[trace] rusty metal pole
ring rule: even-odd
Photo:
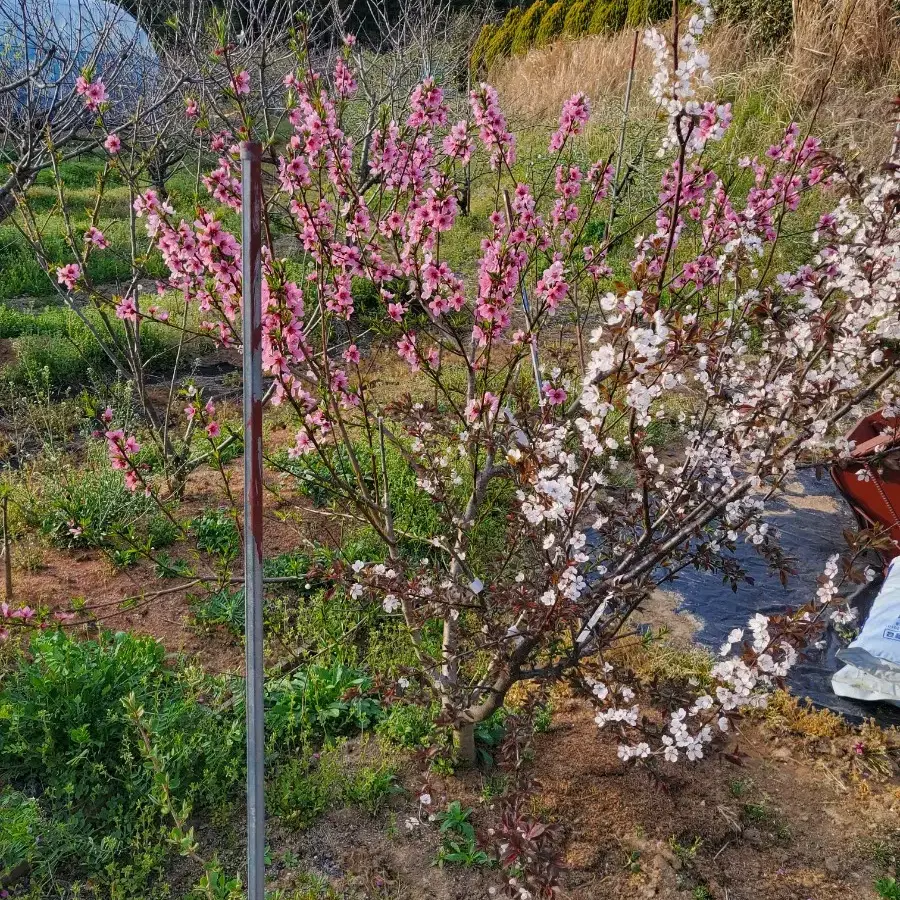
[[[3,554],[4,556],[4,567],[5,597],[8,602],[12,602],[13,598],[12,565],[9,537],[8,514],[8,495],[4,494],[2,501]]]
[[[244,417],[244,568],[247,756],[247,847],[248,867],[247,900],[265,900],[264,725],[263,689],[264,677],[263,636],[262,533],[263,480],[262,467],[261,274],[261,143],[244,141],[241,145],[242,182],[243,413]]]

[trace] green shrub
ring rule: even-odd
[[[566,16],[564,28],[566,34],[572,37],[581,37],[588,33],[593,15],[595,4],[594,0],[577,0],[568,12]]]
[[[41,266],[29,242],[16,228],[0,226],[0,300],[26,296],[33,297],[57,296],[55,277],[47,275]],[[94,283],[101,284],[127,280],[131,274],[131,268],[127,256],[116,252],[112,249],[91,254],[86,269],[88,275]],[[47,233],[42,238],[42,246],[50,265],[60,265],[73,261],[63,230],[56,233]],[[126,238],[126,234],[121,227],[104,227],[104,232],[111,241],[113,248]],[[161,257],[155,252],[150,259],[150,271],[153,276],[163,275]],[[37,205],[32,199],[31,204],[34,209]],[[56,202],[53,196],[51,205]],[[80,225],[76,223],[76,232]]]
[[[609,34],[618,32],[624,27],[629,7],[629,0],[600,0],[595,8],[589,29],[591,34]]]
[[[66,824],[49,819],[41,809],[37,799],[4,786],[0,791],[0,882],[15,869],[22,866],[29,867],[32,879],[41,882],[52,873],[60,860],[78,851],[79,835],[76,829]]]
[[[432,708],[406,703],[396,703],[391,706],[387,715],[378,727],[378,732],[393,744],[408,749],[418,749],[429,746],[433,743],[435,731]]]
[[[875,883],[875,889],[878,897],[884,900],[900,900],[900,885],[894,877],[884,877],[879,879]]]
[[[240,536],[233,515],[225,508],[215,510],[208,510],[192,520],[191,529],[195,535],[197,548],[201,551],[218,558],[222,563],[227,564],[236,558],[240,549]]]
[[[193,610],[194,616],[198,622],[211,625],[222,625],[236,635],[242,635],[244,631],[245,615],[244,588],[235,589],[223,588],[212,593],[195,603]]]
[[[36,380],[46,380],[54,393],[63,393],[75,388],[91,385],[91,373],[109,378],[116,374],[116,369],[88,325],[98,326],[100,319],[93,311],[87,313],[88,324],[81,320],[74,312],[51,307],[33,315],[0,307],[0,336],[13,337],[16,361],[5,368],[1,376],[19,388],[26,387]],[[177,339],[172,330],[155,323],[146,323],[141,329],[141,350],[143,359],[150,362],[148,373],[166,372],[174,357]],[[112,327],[120,343],[124,333],[121,323],[115,321]],[[103,332],[102,324],[96,330]]]
[[[648,5],[648,19],[650,23],[656,23],[667,19],[672,16],[673,9],[672,0],[649,0]]]
[[[15,338],[28,334],[45,334],[61,336],[67,332],[67,317],[68,311],[59,307],[49,307],[35,313],[26,312],[0,304],[0,339],[8,339]]]
[[[152,530],[157,539],[163,536],[157,520],[155,503],[141,492],[128,490],[122,474],[101,463],[53,472],[38,481],[36,495],[19,501],[27,510],[27,519],[38,526],[43,534],[57,546],[66,548],[127,549]]]
[[[42,865],[60,864],[68,878],[88,877],[107,886],[102,895],[145,897],[154,894],[146,889],[169,853],[162,827],[170,825],[152,795],[153,774],[143,757],[141,738],[126,712],[125,701],[131,694],[142,708],[157,756],[164,761],[174,803],[191,803],[195,810],[222,806],[242,779],[243,722],[237,715],[220,716],[198,702],[184,680],[164,666],[164,648],[152,638],[104,633],[95,640],[76,641],[60,630],[39,633],[4,680],[0,692],[0,770],[13,789],[34,791],[40,799],[40,814],[63,832],[73,829],[78,836],[67,850],[64,840],[51,842],[56,856],[65,855],[65,866],[39,843]],[[27,821],[37,821],[34,806],[18,802],[19,840],[27,840]]]
[[[545,0],[538,0],[525,10],[524,14],[520,17],[511,49],[514,55],[523,55],[535,45],[537,35],[542,19],[548,8]]]
[[[542,19],[536,35],[535,46],[542,47],[550,44],[563,34],[566,15],[569,5],[567,0],[557,0],[547,10]]]
[[[310,665],[290,677],[271,681],[266,688],[266,714],[267,732],[272,745],[284,751],[303,745],[311,738],[330,739],[372,728],[383,715],[381,704],[372,694],[372,683],[370,678],[360,671],[337,662],[329,665]]]
[[[731,23],[745,24],[756,41],[768,48],[778,44],[790,35],[793,24],[793,9],[791,0],[719,0],[713,5],[717,17]]]
[[[504,20],[488,42],[484,57],[485,67],[488,71],[496,64],[510,55],[522,13],[519,7],[513,7],[508,12]]]
[[[362,767],[344,782],[343,795],[344,800],[362,808],[371,816],[376,816],[390,797],[402,791],[396,780],[397,772],[396,768],[387,764],[383,764],[377,767]]]
[[[341,795],[341,786],[343,774],[340,764],[338,750],[329,747],[319,752],[312,752],[308,746],[304,746],[300,754],[291,758],[278,767],[266,790],[266,804],[272,814],[282,819],[285,824],[298,828],[305,828],[332,806]]]

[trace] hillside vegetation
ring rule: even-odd
[[[720,15],[703,44],[710,57],[719,99],[732,102],[740,120],[750,129],[748,153],[770,140],[791,120],[807,123],[815,116],[815,128],[830,144],[877,164],[889,151],[894,129],[893,102],[900,92],[900,22],[892,0],[859,0],[855,2],[748,3],[742,0],[723,3]],[[579,0],[568,8],[564,27],[558,32],[559,3],[548,9],[537,29],[538,38],[527,52],[510,55],[497,52],[476,58],[483,60],[507,107],[518,112],[522,124],[553,120],[565,99],[581,89],[595,102],[591,126],[598,132],[619,126],[634,40],[632,8],[646,8],[646,0],[631,0],[626,21],[625,0],[595,4],[590,0]],[[635,129],[656,119],[656,111],[644,89],[652,73],[650,53],[639,43],[630,117]],[[484,47],[487,33],[498,35],[489,24],[478,40]],[[662,19],[670,13],[651,2]],[[662,22],[657,26],[670,33],[672,22]]]

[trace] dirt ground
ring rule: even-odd
[[[898,792],[895,783],[849,778],[841,772],[841,742],[827,754],[808,752],[802,740],[760,723],[748,723],[738,738],[743,764],[737,765],[720,756],[677,771],[664,785],[617,759],[615,734],[598,731],[589,709],[577,700],[564,701],[547,733],[538,736],[531,770],[540,785],[533,803],[546,819],[564,823],[562,900],[669,898],[732,900],[829,900],[833,898],[875,898],[874,880],[884,874],[874,862],[897,837]],[[312,872],[326,878],[342,898],[395,898],[399,900],[466,900],[489,897],[502,876],[497,870],[435,866],[439,829],[427,820],[411,831],[403,826],[408,816],[416,814],[424,777],[421,765],[407,758],[402,778],[406,793],[393,800],[390,810],[373,819],[348,807],[328,813],[307,831],[291,832],[273,821],[269,830],[272,887],[296,888],[296,872]],[[497,817],[497,800],[482,800],[486,774],[474,772],[448,778],[428,777],[435,811],[455,799],[474,808],[474,822],[483,837]],[[347,753],[366,756],[374,741],[361,746],[350,742]]]
[[[527,767],[537,786],[531,803],[544,819],[563,825],[561,852],[565,862],[560,900],[680,898],[687,900],[829,900],[833,898],[876,898],[874,880],[886,872],[878,866],[900,854],[900,783],[893,774],[893,750],[885,753],[879,737],[875,766],[865,766],[872,732],[860,733],[829,719],[799,728],[789,716],[746,722],[731,749],[740,753],[672,768],[663,782],[617,759],[617,734],[597,729],[590,709],[579,700],[563,697],[556,702],[550,729],[535,738],[534,757]],[[485,840],[499,813],[498,801],[484,790],[491,774],[476,771],[445,778],[428,773],[424,759],[383,749],[374,740],[349,742],[343,751],[352,759],[384,752],[394,753],[404,791],[375,819],[349,806],[329,812],[306,831],[292,831],[273,818],[269,830],[271,888],[294,889],[302,872],[321,874],[346,900],[465,900],[490,897],[502,877],[498,870],[435,865],[440,833],[425,809],[419,825],[408,831],[405,821],[419,811],[418,796],[427,782],[436,812],[454,799],[474,809],[473,822]],[[190,589],[180,580],[158,580],[147,562],[117,573],[100,552],[68,553],[47,549],[40,570],[16,573],[16,593],[33,605],[71,610],[73,598],[85,598],[102,626],[158,636],[171,653],[187,655],[212,672],[241,672],[242,643],[223,628],[198,627],[191,614]],[[273,495],[267,509],[265,543],[268,556],[299,547],[308,529],[322,542],[321,525],[289,517]],[[675,611],[679,595],[659,591],[645,604],[644,621],[669,626],[669,640],[682,649],[689,647],[699,621]],[[236,872],[242,868],[242,816],[238,809],[230,823],[200,826],[198,837]],[[218,504],[222,484],[213,476],[196,474],[190,483],[184,515]],[[240,492],[240,470],[231,469],[232,489]]]

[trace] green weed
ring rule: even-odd
[[[402,791],[396,780],[397,774],[396,768],[387,764],[383,764],[377,767],[363,767],[351,775],[344,785],[343,796],[346,801],[360,807],[373,816],[378,814],[390,797]]]

